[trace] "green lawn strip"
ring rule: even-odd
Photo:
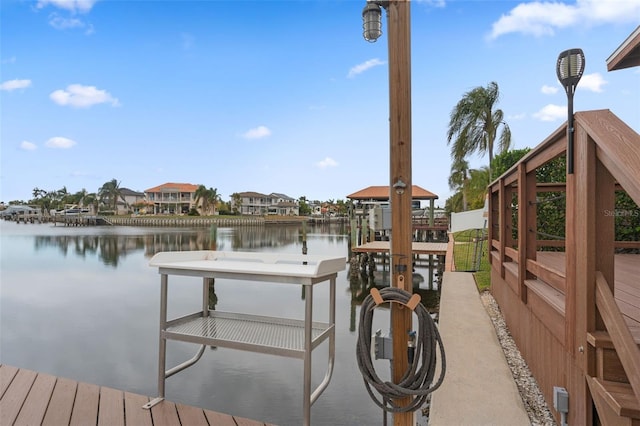
[[[453,251],[456,270],[461,271],[469,270],[473,269],[473,259],[467,254],[474,249],[473,245],[477,244],[474,240],[480,234],[474,229],[457,232],[453,235],[455,243]],[[489,290],[490,286],[490,265],[488,259],[488,250],[487,241],[485,241],[482,248],[483,252],[481,257],[479,270],[474,273],[475,280],[479,291]],[[482,235],[486,236],[486,229]]]

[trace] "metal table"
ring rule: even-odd
[[[196,363],[201,357],[208,345],[304,359],[303,408],[304,425],[310,425],[310,408],[328,385],[333,371],[335,355],[335,288],[337,272],[345,269],[346,258],[311,255],[210,251],[186,251],[182,252],[159,252],[150,261],[150,266],[157,267],[161,276],[160,322],[158,372],[158,396],[143,407],[150,408],[165,398],[165,379]],[[291,319],[261,316],[244,313],[232,313],[208,310],[209,286],[207,281],[211,278],[272,282],[305,286],[305,319]],[[203,277],[203,291],[202,310],[179,318],[167,320],[168,275]],[[166,340],[175,340],[201,344],[193,358],[166,370]],[[313,286],[326,281],[330,284],[329,323],[312,321],[313,305]],[[323,381],[311,392],[312,350],[329,338],[328,366]]]

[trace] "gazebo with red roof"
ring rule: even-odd
[[[362,201],[389,201],[390,195],[390,186],[370,186],[359,191],[353,193],[347,196],[348,199]],[[412,185],[412,200],[434,200],[439,198],[437,195],[417,185]]]

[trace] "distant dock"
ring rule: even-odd
[[[442,243],[436,242],[412,242],[412,253],[416,255],[432,255],[445,256],[447,252],[447,243],[443,242]],[[352,251],[358,253],[388,253],[390,250],[390,241],[372,241],[352,248]]]

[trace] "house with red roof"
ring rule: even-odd
[[[185,214],[189,212],[191,208],[196,207],[195,195],[198,185],[186,183],[167,183],[145,190],[147,202],[153,203],[153,214]]]

